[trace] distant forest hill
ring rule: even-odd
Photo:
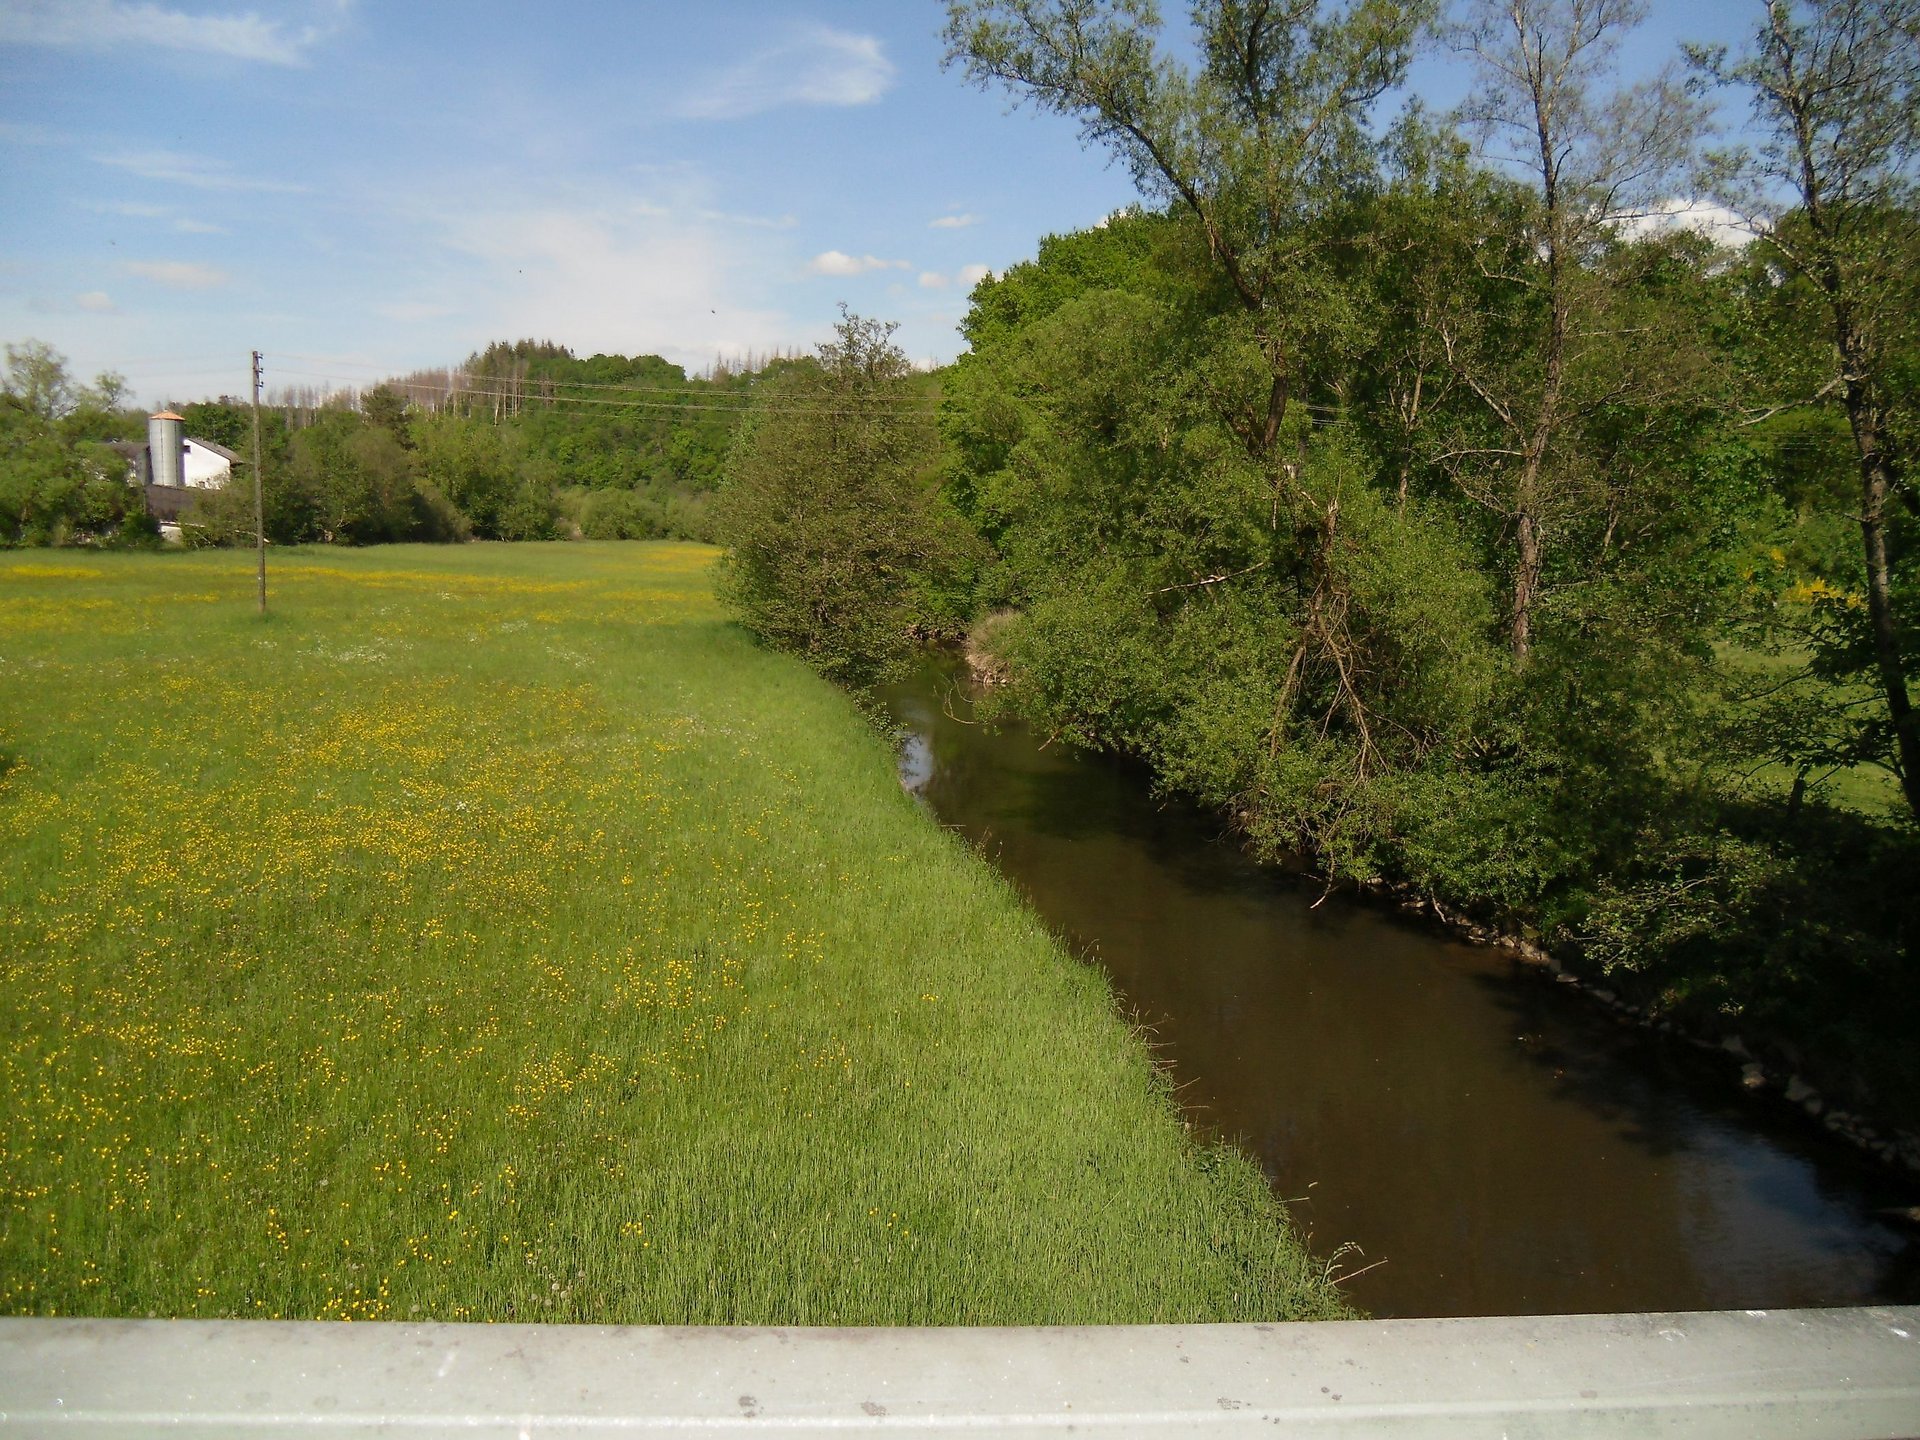
[[[412,539],[711,538],[707,502],[719,483],[729,445],[760,380],[784,366],[807,362],[779,354],[716,365],[697,377],[657,355],[576,357],[565,345],[532,339],[491,344],[456,367],[415,371],[363,388],[294,388],[273,393],[266,443],[267,529],[274,540],[362,543]],[[251,412],[241,401],[226,399],[179,406],[190,432],[243,452],[250,441]],[[217,542],[251,526],[243,496],[218,494],[201,506],[201,536]]]

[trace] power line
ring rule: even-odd
[[[854,417],[871,417],[875,410],[755,404],[755,397],[743,396],[740,405],[640,399],[628,400],[579,395],[547,395],[524,387],[517,389],[502,388],[508,383],[498,377],[486,377],[484,384],[465,386],[445,393],[449,403],[465,399],[499,400],[515,403],[525,411],[570,406],[593,406],[616,410],[652,410],[670,413],[702,412],[733,415],[766,414]],[[318,380],[346,388],[354,383],[333,375],[280,369],[276,374]],[[936,414],[932,407],[889,404],[884,413],[902,416]],[[394,388],[425,389],[427,382],[403,383]],[[621,390],[627,387],[610,386],[601,388]],[[667,393],[704,393],[692,391]]]
[[[513,376],[473,372],[447,367],[424,367],[404,374],[356,362],[331,362],[322,357],[290,355],[294,359],[304,359],[338,368],[363,368],[382,376],[372,387],[364,380],[327,373],[284,371],[359,389],[374,388],[382,384],[397,388],[418,389],[443,382],[485,386],[513,385],[661,395],[691,395],[738,400],[742,409],[751,406],[755,397],[750,392],[721,389],[716,382],[688,380],[684,385],[665,385],[586,381],[543,375]],[[751,378],[749,384],[758,384],[758,377]]]
[[[454,398],[468,397],[514,401],[525,407],[522,412],[580,406],[599,406],[617,410],[646,409],[671,413],[710,412],[738,415],[798,415],[859,418],[872,418],[876,412],[872,410],[814,407],[786,407],[769,405],[735,406],[640,400],[603,399],[586,396],[561,396],[547,397],[506,390],[468,389],[455,392]],[[881,412],[892,417],[936,414],[932,408],[922,407],[916,409],[896,408]],[[568,413],[595,414],[599,411],[569,410]]]

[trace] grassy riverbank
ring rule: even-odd
[[[1192,1142],[1096,974],[1063,955],[998,879],[900,794],[885,745],[799,664],[755,650],[711,602],[706,548],[632,545],[481,547],[277,554],[270,619],[252,615],[249,556],[0,554],[0,951],[0,1312],[821,1324],[1225,1320],[1330,1314],[1338,1307],[1246,1159]]]

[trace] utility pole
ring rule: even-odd
[[[252,447],[254,504],[256,529],[257,579],[258,612],[264,618],[267,608],[266,551],[265,547],[260,422],[260,403],[262,380],[262,354],[256,350],[251,353],[252,371]]]

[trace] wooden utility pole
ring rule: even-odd
[[[267,608],[266,551],[265,547],[260,424],[260,403],[262,379],[262,354],[256,350],[251,353],[252,369],[252,453],[257,565],[257,599],[259,615],[265,616]]]

